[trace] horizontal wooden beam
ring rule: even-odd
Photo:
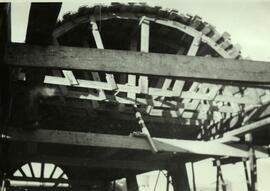
[[[267,118],[251,123],[236,129],[230,131],[225,133],[223,136],[226,137],[238,136],[242,136],[246,134],[247,133],[251,133],[255,131],[261,130],[263,128],[269,128],[270,121],[270,117],[267,117]]]
[[[35,162],[41,162],[52,163],[61,166],[78,166],[88,168],[105,168],[131,170],[137,170],[148,171],[162,169],[170,169],[174,167],[174,163],[170,163],[166,160],[160,161],[148,161],[123,159],[123,160],[93,158],[79,157],[70,157],[60,156],[42,155],[38,155],[33,157],[28,157],[24,158],[28,161]],[[20,159],[17,160],[21,160],[21,157]]]
[[[251,121],[260,120],[270,116],[270,100],[269,93],[261,97],[262,102],[260,106],[253,105],[247,106],[245,108],[243,112],[239,113],[219,122],[214,124],[210,126],[210,128],[200,132],[198,135],[198,139],[199,138],[210,140],[215,139],[215,136],[229,132],[233,129],[242,127],[240,126],[242,125],[238,123],[242,123],[248,121],[253,122]],[[230,137],[222,138],[221,142],[226,142],[234,139],[232,135],[230,139]],[[242,118],[243,114],[245,114],[246,118]]]
[[[170,101],[162,99],[158,99],[159,96],[166,97],[179,97],[183,99],[205,100],[206,101],[228,102],[240,104],[252,104],[257,105],[261,104],[263,96],[264,92],[260,93],[257,93],[253,96],[247,95],[249,96],[240,97],[237,95],[228,95],[224,94],[216,95],[219,87],[215,87],[211,84],[203,83],[203,85],[207,85],[210,90],[209,92],[205,93],[196,92],[192,91],[182,91],[179,94],[178,90],[167,90],[163,88],[157,88],[149,87],[148,95],[152,95],[154,99],[149,103],[149,99],[145,98],[133,98],[123,96],[119,97],[116,95],[106,95],[106,101],[117,102],[124,104],[134,104],[134,101],[136,101],[138,105],[149,105],[153,106],[179,109],[184,107],[184,109],[193,110],[206,110],[201,108],[202,107],[207,108],[211,110],[218,111],[225,113],[234,113],[239,112],[239,108],[230,106],[223,106],[217,107],[212,104],[212,106],[204,104],[199,106],[200,108],[196,108],[198,106],[191,103],[180,103],[176,101]],[[113,90],[110,84],[106,82],[86,80],[82,79],[76,79],[78,84],[71,84],[67,79],[62,77],[52,76],[45,75],[44,82],[46,84],[60,85],[60,87],[64,86],[68,86],[80,88],[94,89],[101,90]],[[117,91],[122,92],[129,94],[133,93],[138,95],[140,92],[139,86],[133,86],[126,84],[116,84],[118,88]],[[85,98],[85,92],[81,92],[81,96],[79,91],[70,91],[66,92],[66,96],[81,99]],[[88,99],[99,101],[103,101],[105,98],[91,92]],[[25,73],[20,73],[18,77],[19,80],[24,81],[26,80]],[[174,87],[180,88],[179,80],[176,80]]]
[[[112,148],[133,150],[142,151],[151,151],[151,148],[147,139],[139,137],[117,135],[101,134],[88,133],[53,130],[43,130],[27,131],[11,128],[10,127],[6,137],[9,139],[15,141],[22,141],[31,142],[48,143],[61,144],[83,146],[87,146],[99,148]],[[171,152],[181,154],[192,154],[199,155],[220,156],[243,157],[249,156],[247,152],[240,149],[232,146],[225,145],[221,143],[213,143],[200,141],[186,140],[182,140],[158,138],[153,138],[153,141],[156,147],[159,152]],[[266,156],[262,154],[261,158]]]
[[[261,102],[260,97],[260,93],[255,96],[249,96],[239,97],[232,95],[231,96],[225,95],[216,95],[216,93],[220,88],[213,87],[213,85],[211,84],[204,83],[204,85],[208,85],[212,92],[205,93],[201,93],[188,91],[181,91],[181,94],[175,89],[180,87],[178,86],[184,86],[179,84],[179,80],[177,80],[173,90],[169,90],[157,88],[149,87],[147,94],[152,96],[175,97],[179,97],[185,99],[193,99],[200,100],[217,101],[230,102],[244,104],[258,104]],[[111,84],[106,82],[95,81],[80,79],[75,79],[79,84],[71,84],[66,78],[51,76],[46,75],[44,79],[44,84],[51,84],[63,86],[69,86],[81,88],[85,88],[105,90],[113,90]],[[141,93],[140,86],[135,86],[137,85],[132,86],[127,84],[115,84],[117,87],[119,92],[134,93],[138,94]],[[20,76],[20,80],[25,80],[25,74],[21,72]],[[133,104],[133,99],[126,103]],[[214,88],[218,90],[217,91],[213,91]],[[163,105],[162,102],[157,105]],[[115,98],[112,99],[115,100]]]
[[[35,182],[50,183],[68,183],[70,182],[66,179],[62,178],[55,179],[51,178],[47,178],[31,177],[27,177],[15,176],[11,176],[13,177],[8,177],[9,180],[20,181],[31,181]]]
[[[74,47],[54,46],[43,46],[19,44],[10,44],[6,56],[6,64],[15,66],[28,67],[56,68],[63,69],[85,70],[98,71],[113,72],[128,73],[133,73],[145,75],[152,75],[199,79],[203,79],[215,81],[236,81],[252,83],[270,83],[269,77],[270,75],[270,64],[265,62],[227,59],[203,57],[193,57],[178,55],[151,53],[135,52],[129,51],[109,50],[91,49]]]
[[[53,106],[62,107],[63,109],[68,107],[73,108],[78,108],[90,111],[105,111],[111,119],[114,119],[126,121],[136,121],[136,119],[134,116],[134,110],[130,108],[126,107],[124,111],[123,112],[116,109],[109,108],[102,106],[96,108],[92,105],[88,105],[86,101],[78,102],[72,102],[60,103],[56,101],[45,101],[41,104]],[[214,122],[213,120],[209,121],[205,120],[191,119],[186,119],[181,117],[177,118],[173,118],[170,116],[157,117],[148,115],[144,115],[144,120],[147,122],[156,123],[167,124],[175,124],[179,125],[179,129],[184,128],[186,128],[180,125],[186,125],[188,125],[190,129],[191,128],[197,126],[206,126]],[[96,114],[92,113],[88,113],[90,117],[96,117]],[[146,114],[144,110],[139,110],[144,114]]]
[[[9,191],[18,191],[18,189],[22,190],[33,191],[48,191],[46,190],[55,191],[89,191],[89,188],[81,188],[65,187],[51,187],[47,188],[49,187],[39,186],[19,186],[13,185],[8,188]]]
[[[190,141],[185,140],[169,139],[160,138],[156,138],[155,140],[159,140],[160,142],[165,143],[169,145],[181,148],[186,150],[194,155],[204,155],[217,156],[238,157],[247,158],[248,156],[248,148],[243,147],[239,147],[239,145],[233,145],[235,144],[228,145],[216,142],[195,141],[190,142]],[[259,158],[263,158],[268,157],[268,155],[266,151],[264,151],[256,150],[256,156]]]
[[[147,140],[142,138],[137,138],[130,136],[113,135],[105,134],[86,133],[80,132],[61,131],[55,130],[36,130],[31,132],[13,128],[9,128],[8,136],[13,140],[31,142],[48,143],[63,144],[70,145],[85,146],[105,148],[129,149],[134,150],[144,150],[146,151],[152,149],[148,145]]]

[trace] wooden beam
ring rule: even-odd
[[[76,78],[75,77],[75,76],[72,71],[68,70],[62,70],[63,73],[65,77],[68,81],[71,86],[75,85],[79,85],[79,84]]]
[[[250,190],[252,191],[256,191],[258,190],[257,185],[257,164],[256,159],[257,157],[255,153],[255,149],[253,143],[253,137],[251,133],[247,133],[246,135],[245,133],[245,140],[249,148],[249,156],[250,172],[250,177],[251,185]]]
[[[244,110],[239,114],[237,113],[226,119],[214,124],[210,126],[210,128],[205,131],[198,134],[198,137],[209,140],[210,139],[217,135],[221,132],[222,133],[228,132],[237,127],[239,128],[239,123],[245,122],[245,117],[243,120],[243,111],[246,116],[252,113],[253,113],[254,116],[252,116],[253,120],[255,119],[259,120],[270,116],[270,98],[269,96],[270,94],[266,92],[266,95],[262,96],[261,97],[261,105],[247,105]],[[223,141],[225,140],[223,139],[227,139],[227,138],[223,138],[218,140]],[[209,132],[211,131],[210,136],[209,134],[207,135],[208,131]],[[254,114],[253,111],[256,110]],[[226,129],[224,128],[222,127],[226,127]]]
[[[148,92],[143,92],[153,96],[156,98],[156,96],[169,97],[179,97],[185,99],[205,100],[214,101],[219,101],[236,103],[245,104],[261,104],[261,94],[257,94],[256,96],[251,96],[249,95],[241,97],[232,95],[220,94],[222,95],[215,95],[220,87],[220,85],[207,84],[211,88],[209,92],[202,91],[196,92],[192,90],[186,91],[182,91],[183,86],[185,82],[178,80],[174,83],[173,90],[168,90],[168,85],[169,79],[165,79],[164,87],[160,88],[155,88],[151,87],[147,88]],[[106,82],[86,80],[82,79],[76,79],[79,85],[72,85],[68,82],[66,78],[54,76],[48,76],[46,75],[44,79],[44,83],[49,84],[64,86],[69,86],[81,88],[85,88],[107,90],[113,90],[112,85]],[[131,92],[136,94],[141,93],[141,89],[140,85],[136,86],[136,75],[130,75],[129,80],[130,83],[126,84],[116,84],[118,92],[127,92],[127,93]],[[25,74],[21,72],[21,80],[25,80]],[[92,72],[95,73],[97,72]],[[130,97],[132,96],[127,96]]]
[[[11,42],[10,41],[11,31],[10,32],[11,27],[10,18],[10,10],[11,4],[9,3],[0,3],[0,133],[2,132],[3,128],[3,124],[7,116],[9,104],[9,78],[8,69],[4,64],[4,53],[6,50],[6,45]],[[0,149],[0,154],[1,152],[1,147]]]
[[[242,60],[235,60],[218,58],[200,57],[192,57],[179,55],[175,55],[152,53],[147,53],[127,51],[90,49],[74,47],[41,46],[17,44],[11,44],[7,49],[6,60],[6,64],[15,66],[28,67],[58,68],[65,69],[86,70],[112,72],[129,73],[135,73],[143,75],[154,75],[186,78],[193,79],[202,79],[216,81],[237,81],[249,83],[270,83],[269,77],[270,75],[270,64],[266,62]]]
[[[127,191],[139,191],[139,188],[136,176],[136,174],[131,174],[127,176],[126,179],[127,187]]]
[[[10,127],[6,137],[12,141],[22,141],[31,142],[50,143],[70,145],[85,146],[101,148],[110,148],[123,149],[143,151],[152,151],[148,141],[144,138],[141,138],[130,136],[113,135],[88,133],[53,130],[36,130],[31,132],[17,129]],[[153,138],[154,144],[156,145],[158,152],[173,152],[181,154],[195,154],[199,155],[220,156],[243,157],[247,157],[247,152],[243,149],[219,143],[214,143],[199,141],[182,140],[158,138]],[[266,157],[267,155],[261,152],[256,155],[259,157]]]
[[[45,178],[33,177],[29,177],[25,176],[27,177],[11,176],[13,177],[8,177],[9,180],[14,181],[24,181],[39,182],[46,183],[44,182],[49,183],[49,182],[53,183],[68,183],[70,182],[66,179],[60,178],[61,179]]]
[[[27,31],[26,38],[26,43],[37,44],[51,44],[52,38],[52,33],[55,27],[59,12],[60,12],[61,7],[62,3],[58,3],[54,2],[55,3],[31,3],[31,6],[29,16]]]
[[[81,188],[65,187],[49,187],[49,190],[52,191],[89,191],[89,188]],[[48,187],[36,186],[37,187],[31,186],[33,187],[29,186],[20,186],[20,189],[24,190],[33,191],[47,191],[48,189]],[[18,191],[18,186],[16,185],[12,185],[7,189],[10,191]]]
[[[248,172],[247,163],[247,161],[245,160],[243,160],[243,164],[245,175],[247,187],[247,191],[251,191],[251,184]]]
[[[30,156],[22,157],[17,160],[27,160],[32,162],[36,162],[51,163],[61,166],[73,166],[71,167],[78,166],[88,168],[103,168],[120,169],[139,170],[148,171],[162,169],[172,169],[174,168],[174,164],[169,162],[165,160],[161,161],[150,161],[152,160],[146,161],[147,160],[142,161],[125,159],[121,160],[117,159],[118,160],[106,158],[108,159],[104,159],[97,158],[75,157],[58,156],[44,155],[36,155],[38,156],[28,157]]]
[[[96,45],[97,49],[104,49],[104,45],[99,31],[98,27],[94,18],[95,17],[91,17],[90,22],[92,29],[92,34],[94,38]],[[112,74],[107,74],[106,72],[106,79],[111,87],[113,89],[117,89],[117,86],[115,82],[114,77]],[[92,76],[95,81],[101,81],[100,77],[98,72],[91,72]],[[100,97],[103,99],[107,98],[105,92],[101,89],[102,90],[98,90],[99,96]]]
[[[190,191],[190,187],[189,185],[187,172],[186,168],[185,163],[183,163],[183,162],[179,164],[178,167],[168,172],[172,178],[172,182],[173,188],[174,191]]]
[[[58,70],[52,70],[52,74],[55,76],[62,77],[62,74],[63,73],[65,77],[65,80],[71,85],[77,85],[79,84],[74,75],[72,71],[68,70],[62,70],[62,72]],[[60,90],[61,94],[59,97],[62,102],[65,103],[66,101],[66,99],[62,96],[65,95],[66,95],[68,91],[68,88],[67,87],[59,86],[58,89]],[[59,43],[57,38],[53,37],[53,45],[58,46],[59,46]]]
[[[147,150],[151,150],[146,139],[138,138],[127,136],[114,135],[100,134],[89,133],[75,132],[64,131],[50,130],[38,130],[31,132],[22,131],[18,129],[14,129],[9,131],[9,135],[13,140],[24,141],[36,142],[47,143],[64,144],[71,145],[86,146],[90,146],[104,148],[115,148],[124,149]]]
[[[89,47],[88,38],[88,34],[86,37],[86,34],[83,38],[83,47],[89,48],[87,47]],[[91,101],[92,105],[91,106],[88,102],[87,106],[89,107],[93,106],[93,108],[98,108],[99,106],[99,105],[98,101],[93,100]],[[84,71],[83,73],[84,79],[90,80],[90,72],[88,71]],[[95,94],[95,91],[93,89],[89,89],[87,90],[89,94]],[[102,93],[98,93],[102,96],[105,96],[100,94]],[[92,76],[94,77],[93,73]]]
[[[246,134],[247,133],[251,133],[255,131],[261,130],[263,128],[269,128],[270,121],[270,117],[267,117],[267,118],[257,121],[241,127],[230,131],[225,133],[223,136],[224,138],[229,137],[238,136],[242,136]]]
[[[30,163],[28,163],[29,168],[31,173],[31,177],[34,177],[35,178],[34,170],[33,169],[31,161]]]
[[[47,178],[31,177],[27,177],[12,176],[6,178],[11,181],[11,186],[16,186],[17,181],[21,182],[22,183],[26,183],[25,187],[29,182],[38,182],[42,184],[43,182],[46,186],[46,183],[54,183],[58,184],[62,183],[65,184],[69,184],[79,186],[86,186],[98,184],[101,184],[102,182],[101,180],[97,180],[81,179],[80,180],[76,179],[67,179],[60,177],[62,178]],[[20,188],[24,186],[20,184]],[[34,184],[33,187],[35,187]],[[37,185],[36,187],[38,187]],[[51,186],[50,188],[52,188]]]
[[[128,81],[127,86],[133,89],[137,88],[136,87],[136,75],[128,75]],[[136,93],[134,92],[135,93],[131,92],[127,92],[127,98],[130,99],[132,104],[136,102]]]
[[[2,44],[1,45],[1,54],[3,53],[2,50],[3,52],[2,48],[5,48],[2,46],[6,44],[4,43],[10,43],[11,41],[11,7],[11,3],[0,3],[0,39]]]
[[[270,117],[267,117],[267,118],[251,123],[235,129],[233,130],[229,130],[223,134],[223,137],[216,139],[215,139],[210,142],[228,143],[232,142],[236,142],[240,141],[240,138],[237,137],[242,136],[243,136],[248,133],[251,133],[262,130],[262,129],[269,128],[270,121]]]
[[[146,20],[145,21],[143,17],[140,23],[141,27],[141,31],[140,36],[141,37],[140,42],[140,51],[143,52],[149,52],[149,46],[150,28],[150,22]],[[140,75],[139,80],[140,93],[147,94],[148,94],[149,85],[148,78],[147,76],[141,76]]]
[[[196,56],[198,50],[201,42],[201,36],[195,36],[197,37],[193,37],[193,39],[187,54],[189,56]]]
[[[0,3],[0,134],[2,134],[5,130],[3,123],[4,124],[10,116],[10,108],[11,102],[10,87],[11,83],[9,79],[10,75],[8,68],[4,65],[4,53],[6,50],[6,45],[11,42],[11,18],[10,14],[11,8],[11,3]],[[4,169],[8,162],[8,159],[6,153],[6,149],[8,146],[8,144],[4,142],[0,141],[0,172]],[[1,172],[0,178],[1,181],[4,177],[2,173]]]
[[[141,25],[141,35],[140,46],[140,50],[143,52],[149,52],[149,45],[150,29],[150,22],[146,20],[143,19],[140,23]]]
[[[165,143],[169,145],[182,148],[191,153],[200,155],[208,155],[215,156],[220,155],[233,157],[233,155],[237,157],[242,156],[243,158],[247,158],[248,156],[248,149],[245,147],[233,144],[228,145],[224,144],[216,144],[219,142],[216,142],[194,141],[190,142],[185,140],[170,139],[160,138],[155,138],[155,140],[157,140],[163,143]],[[260,158],[268,157],[267,151],[263,150],[256,150],[256,156]],[[210,143],[212,144],[207,144]]]
[[[186,119],[181,117],[175,118],[173,118],[169,116],[157,117],[153,117],[148,115],[144,115],[144,120],[147,122],[165,124],[170,124],[179,125],[179,131],[182,127],[185,128],[187,127],[183,126],[180,125],[186,125],[190,126],[187,128],[192,128],[202,126],[206,126],[210,124],[211,122],[215,122],[213,120],[209,121],[204,120],[192,119],[193,118]],[[124,112],[118,111],[113,109],[109,109],[106,107],[100,106],[97,110],[105,112],[109,115],[111,119],[121,120],[126,121],[134,122],[136,120],[134,117],[134,112],[132,108],[126,108]],[[83,109],[91,111],[96,108],[92,106],[87,105],[87,102],[75,102],[77,103],[72,102],[68,102],[64,104],[60,103],[51,102],[45,103],[44,101],[44,105],[51,105],[56,106],[78,108]],[[90,112],[89,117],[96,117],[95,113],[92,116]],[[140,111],[144,113],[142,114],[147,114],[142,110]]]

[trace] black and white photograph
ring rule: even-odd
[[[270,0],[132,0],[128,1],[120,0],[64,0],[60,1],[38,0],[0,0],[0,191],[270,191]]]

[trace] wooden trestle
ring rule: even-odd
[[[247,187],[252,191],[256,191],[256,158],[268,157],[267,148],[269,144],[270,104],[270,63],[241,59],[239,47],[230,43],[228,34],[219,35],[210,24],[203,23],[199,17],[189,17],[177,14],[173,11],[169,14],[157,7],[153,8],[143,5],[132,4],[127,5],[115,4],[109,7],[81,8],[76,15],[66,15],[64,20],[56,25],[58,15],[61,8],[61,3],[32,3],[30,11],[26,40],[24,44],[10,43],[10,4],[3,2],[0,6],[0,69],[1,75],[0,98],[1,120],[0,133],[1,137],[0,150],[1,155],[0,178],[3,182],[2,186],[14,191],[19,188],[8,185],[8,181],[33,181],[45,183],[50,182],[55,186],[45,190],[89,190],[95,186],[101,190],[109,190],[110,185],[115,189],[116,185],[109,182],[126,177],[128,191],[138,191],[137,174],[153,170],[167,170],[172,180],[174,191],[190,190],[185,163],[212,157],[216,157],[217,182],[222,175],[220,165],[249,159],[251,163],[251,182]],[[133,105],[143,116],[157,152],[153,154],[147,138],[132,136],[132,132],[140,130],[134,114]],[[168,36],[168,32],[177,39],[181,37],[183,44],[175,43],[173,39],[166,40],[155,36],[161,33]],[[49,177],[44,176],[45,168],[48,163],[55,165]],[[36,176],[33,167],[33,162],[42,164],[40,176]],[[121,32],[114,38],[110,37],[117,28],[125,29],[126,38]],[[57,168],[62,168],[62,173],[56,178],[52,178]],[[32,175],[27,175],[22,168],[25,163]],[[44,190],[41,186],[35,188],[24,186],[29,190]],[[146,8],[144,13],[133,13],[142,7]],[[114,40],[121,38],[121,43],[116,44]],[[15,176],[16,169],[22,176]],[[161,44],[168,48],[156,47]],[[65,183],[69,187],[59,187]],[[77,30],[78,36],[73,32]]]

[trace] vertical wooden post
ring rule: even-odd
[[[170,178],[170,174],[168,173],[167,172],[166,181],[167,179],[166,186],[166,191],[169,191]]]
[[[6,126],[4,125],[7,121],[7,120],[10,116],[10,99],[11,101],[10,89],[9,74],[7,66],[4,65],[4,55],[6,47],[7,44],[11,42],[11,19],[10,15],[11,9],[11,3],[0,3],[0,58],[0,136],[6,132]],[[1,185],[0,189],[4,187],[5,179],[5,172],[7,171],[7,167],[6,163],[8,162],[7,153],[9,145],[8,141],[1,140],[0,145],[0,187]]]
[[[149,52],[149,43],[150,27],[150,22],[148,20],[144,20],[143,18],[141,25],[141,35],[140,46],[140,50],[143,52]]]
[[[223,178],[221,167],[220,166],[218,167],[219,171],[220,177],[222,184],[222,191],[226,191],[227,190],[227,186]]]
[[[257,191],[257,172],[256,159],[255,152],[252,142],[253,142],[253,138],[251,133],[249,133],[245,135],[245,141],[247,142],[249,149],[249,155],[250,171],[251,188],[251,191]]]
[[[146,20],[145,21],[143,17],[141,23],[141,32],[140,47],[140,51],[143,52],[149,52],[149,44],[150,26],[150,22]],[[139,79],[139,85],[141,93],[148,94],[148,85],[149,87],[148,77],[146,76],[140,76]]]
[[[194,37],[189,49],[187,55],[190,56],[196,56],[197,53],[201,42],[201,36],[197,36],[195,37]]]
[[[219,170],[217,166],[216,180],[216,191],[219,191]]]
[[[127,188],[127,191],[139,191],[138,186],[137,179],[135,174],[132,174],[126,177]]]
[[[172,183],[174,190],[175,191],[190,191],[190,188],[188,180],[187,172],[186,167],[184,162],[182,162],[174,169],[169,171],[170,174],[172,178]]]
[[[155,182],[154,190],[152,191],[156,191],[157,186],[159,179],[161,171],[159,171]]]
[[[226,191],[227,189],[227,187],[225,181],[223,177],[221,166],[220,160],[216,160],[217,172],[217,178],[216,187],[216,191],[219,191],[219,179],[221,180],[222,190],[222,191]]]
[[[195,173],[194,166],[193,162],[191,162],[192,174],[193,187],[193,191],[196,191],[196,186]]]
[[[248,173],[247,164],[246,163],[246,159],[243,159],[243,163],[245,174],[246,182],[247,186],[247,190],[250,191],[251,191],[251,184],[250,179]]]

